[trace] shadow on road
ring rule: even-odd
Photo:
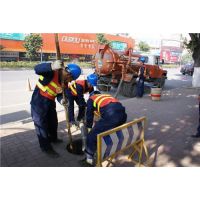
[[[0,119],[1,124],[5,124],[7,123],[19,121],[24,120],[24,123],[30,122],[30,119],[26,119],[31,117],[30,113],[25,110],[23,110],[21,111],[15,112],[7,114],[1,115],[0,116],[1,121]]]
[[[73,167],[79,167],[78,161],[81,159],[81,156],[71,154],[66,150],[66,146],[68,142],[67,135],[65,131],[61,128],[58,133],[59,137],[63,139],[63,143],[59,144],[53,144],[54,149],[60,154],[60,158],[52,158],[47,155],[40,149],[37,136],[34,130],[29,129],[17,128],[6,128],[1,130],[3,132],[8,131],[12,132],[13,131],[17,133],[1,137],[1,146],[0,144],[1,159],[0,166],[3,167]],[[65,122],[61,122],[64,127]],[[76,135],[74,139],[77,137]]]
[[[198,109],[197,94],[195,94],[195,90],[176,89],[169,91],[165,91],[161,100],[157,102],[151,101],[150,97],[146,96],[143,98],[132,101],[132,105],[133,109],[127,109],[128,117],[129,122],[134,118],[138,118],[142,116],[146,116],[148,121],[145,136],[146,141],[149,148],[150,156],[151,156],[152,166],[200,166],[200,139],[194,139],[189,136],[196,133],[198,122]],[[131,102],[123,101],[123,104],[128,108]],[[134,116],[131,119],[130,116]]]

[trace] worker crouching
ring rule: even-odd
[[[79,66],[75,64],[70,64],[64,69],[62,69],[62,62],[59,60],[56,61],[51,63],[43,63],[36,65],[35,70],[36,74],[40,75],[39,79],[34,90],[31,101],[31,113],[37,135],[39,141],[40,147],[44,152],[53,157],[57,157],[59,156],[57,152],[55,152],[51,145],[51,142],[56,143],[62,142],[57,137],[57,133],[58,121],[57,117],[56,108],[55,98],[62,100],[62,88],[66,86],[66,88],[69,82],[78,78],[81,72],[81,70]]]
[[[87,102],[86,123],[87,128],[91,129],[87,135],[86,138],[86,149],[85,151],[86,157],[85,159],[81,161],[81,165],[84,166],[93,166],[94,164],[94,156],[96,152],[97,148],[97,135],[105,131],[112,129],[125,123],[127,119],[127,115],[125,111],[125,107],[123,107],[121,103],[115,98],[108,94],[102,94],[98,91],[95,91],[90,94],[90,97]],[[99,113],[97,114],[101,116],[99,121],[97,121],[93,127],[94,112]]]
[[[68,90],[67,88],[66,91],[66,96],[68,99],[69,103],[68,110],[69,114],[69,118],[70,126],[74,126],[72,125],[78,126],[78,123],[83,119],[85,115],[85,111],[86,103],[84,98],[84,94],[93,92],[94,90],[94,86],[98,85],[97,84],[97,75],[93,74],[91,74],[87,76],[87,80],[77,80],[74,82],[69,84]],[[75,101],[78,106],[79,110],[78,111],[78,115],[76,120],[75,121],[74,112],[74,103]]]

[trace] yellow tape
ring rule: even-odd
[[[44,79],[45,78],[41,75],[40,74],[39,78],[42,82]]]
[[[74,83],[69,86],[72,91],[76,96],[77,94],[76,87],[76,83]],[[73,86],[74,86],[74,87],[73,88]]]
[[[110,96],[111,98],[111,95],[103,94],[96,95],[99,96],[94,100],[93,105],[96,109],[97,103],[97,102],[100,98],[104,96],[105,97]]]
[[[97,109],[100,114],[100,106],[103,101],[107,99],[114,98],[110,96],[111,97],[105,97],[100,100],[97,104]]]

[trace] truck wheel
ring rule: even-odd
[[[160,81],[160,85],[162,89],[163,88],[165,84],[165,77],[162,77]]]
[[[154,85],[158,87],[163,88],[165,84],[165,77],[161,77],[163,78],[156,79],[154,83]]]
[[[135,97],[137,94],[137,89],[135,80],[133,81],[129,82],[131,83],[123,82],[121,92],[122,95],[128,97]]]

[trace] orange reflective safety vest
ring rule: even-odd
[[[96,110],[95,113],[96,115],[100,116],[100,108],[101,108],[107,105],[112,102],[114,103],[115,102],[120,102],[117,99],[108,94],[96,94],[98,95],[94,95],[90,97],[93,101],[93,105]]]
[[[77,80],[74,82],[69,84],[69,87],[71,91],[74,96],[77,96],[77,92],[76,85],[77,84],[81,85],[83,88],[83,93],[85,93],[89,91],[87,90],[86,89],[86,80]]]
[[[46,85],[41,85],[43,84],[39,81],[42,81],[44,78],[41,74],[38,81],[36,84],[37,86],[40,90],[40,94],[43,96],[49,98],[47,99],[55,100],[56,95],[62,93],[62,88],[58,81],[58,73],[56,70],[54,73],[53,79]]]

